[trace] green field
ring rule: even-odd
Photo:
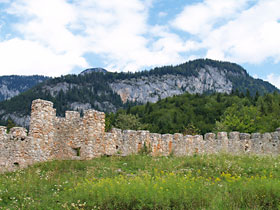
[[[123,157],[103,157],[88,161],[54,161],[35,165],[26,169],[0,175],[0,209],[91,209],[280,209],[280,157],[244,156],[215,155],[184,157],[153,157],[141,155]]]

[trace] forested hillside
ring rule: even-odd
[[[14,75],[10,76],[0,76],[0,101],[2,101],[13,97],[29,89],[37,84],[49,79],[49,77],[35,75],[33,76],[19,76]]]
[[[106,110],[115,111],[120,108],[125,108],[128,104],[123,104],[119,96],[110,89],[104,78],[102,73],[92,73],[94,74],[76,75],[69,75],[47,81],[9,100],[0,103],[0,115],[1,117],[0,124],[7,124],[7,120],[10,119],[18,125],[27,127],[29,124],[30,109],[32,101],[39,98],[42,99],[52,101],[57,111],[58,116],[64,116],[66,110],[78,110],[82,113],[85,109],[94,109],[103,111]]]
[[[187,92],[192,94],[197,93],[201,94],[222,93],[230,94],[232,91],[237,89],[245,94],[247,89],[254,95],[257,91],[261,95],[265,93],[270,93],[274,91],[279,92],[279,90],[268,82],[254,79],[240,66],[236,64],[227,62],[215,61],[208,59],[197,59],[199,60],[190,61],[180,65],[155,68],[149,71],[145,71],[134,73],[114,73],[103,70],[90,69],[78,75],[68,75],[48,80],[9,100],[0,103],[0,118],[1,124],[6,124],[9,118],[14,121],[17,125],[28,127],[29,123],[30,108],[32,100],[39,98],[52,101],[53,102],[59,116],[63,116],[66,110],[77,110],[81,112],[88,109],[94,109],[108,113],[117,111],[118,109],[139,104],[144,104],[148,102],[155,102],[168,97],[176,95],[180,95]]]
[[[199,134],[205,134],[206,132],[221,131],[236,131],[252,133],[255,132],[273,132],[276,128],[280,127],[280,94],[276,92],[271,94],[266,94],[261,97],[258,93],[252,97],[248,91],[245,95],[235,90],[231,95],[218,93],[210,95],[189,94],[187,93],[183,95],[170,97],[159,101],[155,104],[149,103],[139,106],[132,107],[125,110],[120,110],[115,114],[107,115],[106,125],[108,130],[112,127],[117,127],[123,129],[146,129],[151,132],[160,133],[170,133]]]

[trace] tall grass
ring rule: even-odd
[[[153,157],[140,155],[124,157],[103,157],[88,161],[54,161],[35,165],[26,169],[11,173],[0,174],[0,209],[103,209],[280,209],[280,157],[256,156],[233,156],[221,155],[215,155],[184,157]]]

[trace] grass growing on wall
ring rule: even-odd
[[[38,164],[27,169],[0,175],[0,209],[110,209],[275,209],[280,208],[280,157],[244,156],[215,155],[184,157],[154,157],[137,155],[125,157],[103,157],[88,161],[56,161]]]

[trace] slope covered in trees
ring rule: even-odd
[[[106,82],[106,78],[103,77],[103,73],[91,73],[93,74],[78,75],[68,75],[46,81],[9,100],[0,103],[0,110],[4,110],[5,114],[10,113],[16,113],[20,115],[29,115],[32,101],[39,98],[53,102],[59,116],[63,116],[66,110],[72,110],[70,104],[75,102],[84,103],[88,103],[92,106],[90,107],[99,110],[101,109],[95,105],[98,102],[103,103],[107,101],[112,103],[116,108],[122,108],[126,107],[126,104],[123,104],[119,96],[111,90]],[[57,84],[64,84],[63,88],[54,92],[51,92],[47,89]]]
[[[174,66],[166,66],[136,73],[129,73],[95,72],[86,74],[74,75],[68,75],[48,80],[9,100],[0,103],[0,118],[1,124],[5,124],[9,118],[22,126],[28,126],[28,121],[25,125],[17,122],[22,122],[30,113],[30,108],[32,100],[39,98],[52,101],[53,102],[59,116],[63,116],[66,110],[78,110],[82,113],[86,109],[94,109],[106,112],[116,112],[118,109],[140,104],[137,100],[137,93],[133,99],[125,103],[118,90],[112,88],[111,84],[117,81],[119,85],[122,84],[122,92],[125,96],[127,90],[131,87],[136,87],[135,83],[140,80],[145,83],[149,83],[148,87],[154,88],[152,94],[157,100],[162,98],[159,92],[155,92],[161,88],[155,85],[156,80],[161,80],[159,84],[164,85],[168,82],[161,78],[170,78],[170,75],[176,75],[176,82],[170,85],[168,90],[172,95],[180,94],[186,91],[184,87],[180,87],[180,79],[185,78],[196,78],[191,81],[198,83],[192,88],[198,88],[202,86],[207,87],[206,83],[207,78],[198,78],[201,72],[207,71],[207,65],[219,73],[216,78],[212,78],[214,83],[221,78],[227,80],[228,87],[246,94],[247,88],[253,96],[257,91],[261,95],[275,91],[279,93],[278,89],[269,83],[261,80],[257,80],[249,76],[245,70],[239,65],[227,62],[215,61],[208,59],[197,59],[199,60],[190,61],[180,65]],[[179,113],[173,111],[175,115],[167,114],[169,115],[157,117],[160,113],[154,113],[156,118],[172,118],[173,121],[158,121],[164,125],[156,125],[163,128],[150,127],[154,130],[162,132],[167,132],[166,128],[173,132],[184,129],[179,126],[175,127],[170,125],[171,122],[177,122],[177,119],[186,126],[190,123],[191,118],[187,118],[182,121],[177,116]],[[189,96],[198,98],[193,103],[198,103],[197,108],[189,109],[189,106],[179,104],[179,107],[194,115],[203,117],[204,108],[199,105],[199,103],[206,103],[208,99],[197,96]],[[207,121],[201,128],[202,132],[214,128]],[[213,85],[211,90],[204,89],[206,95],[217,91]],[[222,112],[231,102],[224,101],[225,104],[219,104],[223,108],[218,112]],[[215,117],[211,116],[209,119],[212,125]],[[140,92],[141,96],[148,94]],[[145,118],[144,123],[150,121]],[[212,115],[216,116],[214,109]],[[136,88],[135,93],[140,91]],[[223,89],[219,89],[218,92],[223,91]],[[208,112],[207,107],[204,112]],[[174,92],[175,89],[180,91]],[[190,97],[188,100],[193,101]]]
[[[120,110],[115,114],[111,114],[107,116],[107,129],[114,127],[118,127],[122,129],[146,129],[158,133],[173,133],[196,134],[204,134],[208,132],[219,131],[236,131],[253,133],[254,132],[271,132],[280,126],[280,94],[276,92],[271,94],[266,94],[260,97],[258,93],[253,97],[248,93],[245,95],[236,91],[229,95],[217,93],[210,95],[192,95],[187,93],[183,95],[171,97],[161,100],[154,104],[149,103],[142,105],[129,108],[125,110]]]
[[[35,75],[33,76],[19,76],[14,75],[10,76],[0,76],[0,101],[2,101],[15,96],[22,92],[23,92],[40,83],[48,79],[51,79],[48,77]]]

